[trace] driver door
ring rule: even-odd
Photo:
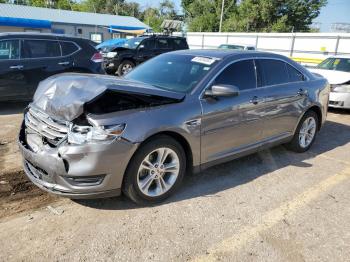
[[[257,85],[254,60],[242,60],[234,63],[230,65],[219,74],[214,81],[214,85],[233,85],[239,88],[240,92],[237,96],[227,97],[202,97],[201,101],[203,113],[202,119],[201,140],[201,155],[202,163],[205,163],[227,157],[257,147],[262,138],[263,122],[259,112],[262,108],[261,94],[257,87]]]
[[[154,50],[155,48],[155,43],[154,39],[144,39],[138,48],[137,53],[137,57],[138,63],[142,63],[150,59],[155,56]]]

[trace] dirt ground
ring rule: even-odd
[[[122,197],[96,200],[74,201],[54,197],[41,191],[31,184],[24,176],[16,143],[16,138],[22,115],[23,105],[0,108],[0,261],[294,261],[349,261],[350,251],[350,111],[331,110],[324,126],[310,151],[300,154],[293,153],[280,146],[211,168],[199,174],[187,176],[179,192],[163,203],[153,207],[139,207]]]
[[[0,105],[0,187],[0,218],[13,215],[17,213],[35,209],[44,206],[59,199],[39,189],[30,182],[24,174],[22,168],[22,161],[18,150],[17,141],[17,135],[23,118],[22,113],[27,103],[6,103]]]

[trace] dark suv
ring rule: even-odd
[[[121,76],[127,73],[132,70],[135,66],[149,59],[161,54],[172,51],[178,50],[189,49],[186,38],[173,36],[159,35],[153,35],[149,36],[142,36],[133,38],[128,40],[123,46],[117,47],[109,52],[104,57],[104,67],[105,71],[109,74],[117,74]]]
[[[40,81],[50,76],[58,73],[67,72],[104,73],[102,66],[102,55],[94,48],[95,44],[90,40],[72,37],[51,34],[29,33],[0,33],[0,101],[23,100],[31,99]]]

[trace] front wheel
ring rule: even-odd
[[[118,71],[117,71],[119,76],[122,76],[130,72],[135,66],[135,65],[132,61],[126,60],[124,60],[118,67]]]
[[[299,123],[293,138],[291,142],[287,144],[287,147],[293,151],[298,152],[306,152],[312,145],[316,137],[318,129],[318,118],[317,114],[313,111],[307,111]]]
[[[126,172],[123,187],[123,191],[130,199],[139,204],[150,204],[160,202],[172,194],[180,184],[185,173],[186,167],[186,160],[185,153],[181,145],[175,140],[168,136],[161,136],[148,142],[140,148],[132,159]]]

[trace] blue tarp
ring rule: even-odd
[[[149,28],[141,27],[125,26],[120,26],[112,25],[109,27],[109,31],[112,32],[120,30],[127,31],[142,30],[146,30]]]
[[[25,27],[26,28],[45,28],[50,29],[51,27],[51,22],[47,20],[28,19],[20,18],[4,17],[0,17],[0,25],[5,26]]]
[[[95,47],[98,49],[100,49],[106,47],[111,46],[115,47],[123,45],[127,40],[128,39],[122,38],[114,38],[116,39],[111,39],[103,42]]]

